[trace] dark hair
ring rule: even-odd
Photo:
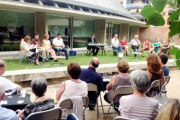
[[[39,33],[35,33],[34,36],[39,35]]]
[[[94,59],[91,59],[91,64],[94,65],[92,66],[96,68],[100,65],[98,63],[97,65],[94,61]]]
[[[80,66],[76,63],[70,63],[67,68],[68,73],[71,77],[73,79],[78,79],[80,75],[81,71],[81,70]]]
[[[31,87],[34,93],[37,97],[42,97],[44,94],[47,88],[47,82],[45,78],[43,77],[39,77],[34,79],[31,81]]]
[[[6,62],[2,60],[0,60],[0,68],[3,67],[5,67]]]
[[[62,34],[58,33],[57,36],[60,36],[58,35],[62,36]]]
[[[122,73],[127,73],[129,69],[129,65],[127,61],[123,60],[119,61],[119,62],[117,66],[118,70]]]
[[[160,58],[163,64],[166,64],[168,61],[168,56],[166,54],[162,54],[161,53]]]
[[[94,34],[94,33],[90,35],[92,36],[96,34]]]

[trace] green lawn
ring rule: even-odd
[[[45,68],[62,67],[66,66],[70,63],[73,62],[77,63],[81,65],[88,65],[90,59],[93,57],[92,54],[90,56],[86,56],[85,52],[84,54],[77,54],[77,56],[72,57],[70,56],[69,60],[67,60],[63,59],[57,62],[55,62],[52,60],[49,61],[51,62],[45,62],[47,63],[40,62],[41,66],[37,66],[32,63],[28,63],[26,59],[25,58],[21,64],[19,64],[19,60],[17,59],[6,60],[7,64],[7,68],[8,72],[9,70],[13,70],[30,69]],[[106,56],[102,56],[102,54],[100,50],[97,57],[98,59],[99,57],[100,63],[101,64],[116,63],[120,60],[119,59],[117,56],[113,56],[113,55],[112,51],[106,51]],[[133,55],[126,57],[123,58],[129,62],[133,62],[144,61],[146,60],[146,56],[148,55],[145,55],[145,57],[140,57],[142,56],[137,57],[140,59],[136,60],[135,60]]]

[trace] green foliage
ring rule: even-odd
[[[151,0],[153,7],[156,11],[160,13],[161,12],[162,12],[167,2],[167,0]]]
[[[144,18],[148,19],[149,15],[153,14],[155,12],[154,8],[150,5],[146,5],[142,11],[141,12],[141,16],[142,14]]]
[[[168,51],[173,55],[176,55],[176,53],[178,50],[178,48],[174,47]]]
[[[176,10],[178,11],[173,12],[169,18],[168,19],[168,20],[173,22],[174,21],[179,19],[180,9]]]
[[[170,29],[169,36],[169,37],[173,37],[172,36],[180,33],[180,22],[178,21],[176,22],[171,22],[171,24],[169,28]]]
[[[148,16],[148,20],[146,24],[148,25],[161,26],[165,24],[165,21],[161,14],[156,12],[153,12],[152,14]]]
[[[180,69],[180,49],[179,49],[175,47],[174,47],[170,50],[168,51],[173,55],[175,55],[176,60],[176,64]]]

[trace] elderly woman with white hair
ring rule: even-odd
[[[148,88],[150,84],[150,80],[148,74],[144,71],[140,70],[136,70],[131,73],[131,80],[132,86],[134,90],[134,93],[131,95],[129,95],[121,97],[120,101],[119,112],[120,110],[120,115],[126,117],[136,119],[145,119],[154,120],[156,117],[158,113],[158,108],[159,104],[158,101],[152,98],[147,97],[145,94],[145,93]]]
[[[139,39],[138,40],[138,35],[136,35],[135,34],[134,39],[133,38],[130,42],[130,44],[134,52],[137,52],[141,43]],[[133,55],[136,57],[136,54]]]
[[[31,113],[43,111],[54,108],[54,100],[46,96],[45,95],[45,94],[47,90],[47,82],[45,78],[41,77],[37,78],[36,78],[31,81],[31,85],[32,91],[35,95],[36,97],[35,101],[27,105],[24,110],[23,109],[19,115],[20,119],[21,120],[25,120],[27,116],[31,114]]]

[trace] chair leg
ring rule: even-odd
[[[113,119],[115,118],[114,107],[115,109],[114,103],[113,101]]]
[[[104,107],[103,107],[101,95],[100,94],[100,99],[102,110],[103,114],[103,118],[105,118]]]
[[[111,108],[111,104],[109,108],[106,116],[105,119],[106,120],[109,114],[110,108]]]
[[[98,97],[97,99],[97,109],[96,107],[97,111],[97,114],[96,112],[97,116],[97,120],[99,117],[99,110],[98,105],[99,107],[98,101]]]

